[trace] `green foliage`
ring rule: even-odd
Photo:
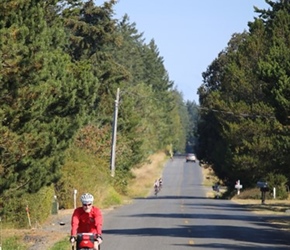
[[[134,23],[130,24],[127,16],[119,22],[113,19],[113,7],[116,1],[107,1],[101,6],[96,6],[93,1],[69,1],[5,0],[1,2],[0,25],[0,117],[1,121],[0,128],[0,206],[3,207],[2,214],[10,223],[15,224],[17,220],[14,214],[20,215],[20,226],[28,226],[25,209],[28,204],[34,223],[42,222],[36,208],[40,206],[46,218],[51,208],[51,197],[54,193],[54,186],[61,207],[72,207],[72,197],[74,188],[78,190],[78,196],[83,192],[91,191],[97,198],[97,204],[119,203],[119,196],[127,193],[128,181],[132,178],[130,170],[145,161],[148,155],[172,145],[181,152],[187,139],[191,140],[195,126],[192,114],[192,106],[188,109],[182,99],[182,95],[173,89],[173,83],[169,78],[157,46],[153,40],[146,44],[142,33],[139,33]],[[116,176],[112,181],[109,171],[112,120],[114,109],[115,94],[117,87],[121,89],[119,108],[116,159]],[[107,200],[101,195],[110,189]],[[46,195],[42,194],[43,190],[47,190]]]
[[[193,102],[187,101],[186,104],[186,111],[181,112],[181,114],[184,113],[183,117],[184,131],[186,131],[186,141],[182,144],[186,146],[185,151],[188,152],[196,152],[198,148],[197,139],[197,132],[199,117],[199,113],[197,105]],[[186,119],[186,115],[188,116]]]
[[[8,238],[4,240],[1,246],[3,250],[5,249],[6,250],[27,250],[27,247],[22,244],[21,243],[21,242],[18,236],[14,236],[9,238]]]
[[[290,36],[289,15],[290,5],[288,1],[281,1],[275,2],[267,1],[272,8],[265,10],[255,10],[262,15],[253,22],[249,22],[249,32],[233,35],[226,49],[222,51],[203,74],[204,82],[199,89],[201,105],[201,118],[198,126],[199,142],[198,158],[212,164],[216,174],[230,186],[234,184],[235,180],[243,178],[242,183],[250,187],[258,180],[265,177],[268,173],[279,174],[286,176],[290,175],[289,160],[289,119],[290,110],[289,99],[289,64],[290,60],[289,53]]]
[[[63,153],[77,129],[84,123],[91,111],[92,105],[95,98],[96,81],[92,79],[91,68],[81,63],[75,65],[71,63],[71,58],[61,49],[69,42],[59,18],[55,16],[54,21],[47,23],[45,18],[48,14],[47,1],[42,2],[31,0],[22,3],[22,7],[18,9],[17,5],[6,5],[6,12],[1,12],[4,16],[0,28],[1,36],[0,51],[7,56],[1,57],[1,77],[0,116],[2,121],[0,129],[1,135],[0,143],[1,165],[1,173],[0,192],[6,200],[15,195],[19,195],[24,192],[36,192],[42,187],[54,182],[59,178],[61,165],[63,161]],[[14,20],[12,26],[10,18]],[[78,71],[79,66],[83,71]]]
[[[51,214],[53,198],[55,193],[53,186],[43,187],[36,193],[32,194],[28,193],[24,193],[22,196],[7,200],[1,214],[2,219],[5,224],[11,227],[24,228],[30,228],[29,221],[30,219],[31,226],[34,227],[40,224],[45,221],[47,217]],[[28,207],[28,213],[26,212]]]
[[[104,158],[104,160],[109,160],[110,158],[111,135],[111,126],[107,125],[101,127],[96,125],[90,124],[88,124],[80,129],[76,135],[75,138],[73,145],[76,148],[83,150],[88,154],[97,155],[100,157]]]
[[[71,250],[71,244],[69,242],[67,237],[65,238],[61,241],[57,242],[53,247],[49,248],[49,250]]]
[[[126,195],[128,190],[127,191],[128,185],[128,183],[130,179],[130,173],[129,168],[124,168],[121,167],[116,169],[116,175],[114,179],[113,180],[113,185],[118,193],[123,194],[121,195]]]
[[[109,207],[113,205],[120,205],[122,203],[122,199],[120,195],[115,189],[111,187],[104,191],[106,192],[103,194],[101,194],[105,197],[102,203],[104,207]]]
[[[267,182],[271,191],[275,186],[276,190],[276,198],[279,199],[287,199],[288,197],[288,193],[286,187],[286,185],[288,181],[287,177],[281,174],[277,174],[269,173],[266,178]]]
[[[73,193],[76,188],[77,192],[77,201],[79,205],[79,199],[82,194],[88,192],[92,193],[96,197],[95,204],[101,206],[102,200],[102,192],[110,186],[109,170],[108,163],[103,160],[95,155],[86,153],[84,150],[76,148],[71,148],[67,153],[66,158],[67,160],[62,169],[62,176],[55,186],[57,195],[59,202],[59,206],[62,208],[72,208],[74,204],[73,203]]]

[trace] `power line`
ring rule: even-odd
[[[276,117],[272,115],[260,115],[256,114],[240,113],[235,113],[231,111],[227,111],[215,109],[208,108],[204,107],[197,106],[196,105],[197,109],[210,111],[212,112],[225,114],[234,116],[238,117],[242,117],[246,118],[244,117],[257,118],[267,118],[276,119]]]

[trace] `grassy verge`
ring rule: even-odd
[[[265,220],[269,223],[282,230],[286,231],[290,231],[290,222],[289,218],[290,214],[289,212],[290,208],[290,197],[286,200],[278,200],[270,199],[265,201],[265,204],[262,204],[260,199],[246,199],[251,196],[258,191],[255,189],[242,191],[240,195],[236,195],[230,200],[241,205],[245,208],[244,209],[260,215],[280,215],[282,216],[267,218],[266,216]],[[213,170],[208,166],[202,166],[203,175],[204,179],[203,185],[211,187],[215,183],[219,181],[215,175]],[[207,198],[214,198],[214,192],[210,190],[207,194]],[[225,192],[226,190],[225,188],[220,191]]]
[[[133,169],[132,172],[135,178],[129,183],[128,192],[128,197],[123,197],[122,204],[129,203],[132,198],[143,197],[148,196],[152,189],[154,181],[161,176],[165,162],[166,162],[167,158],[166,154],[161,152],[157,154],[152,155],[148,160],[148,162],[141,167]],[[66,238],[58,242],[51,248],[48,250],[72,250]]]
[[[285,231],[290,231],[290,218],[289,220],[290,213],[285,211],[290,211],[290,199],[284,200],[267,200],[266,199],[265,204],[261,204],[261,200],[245,199],[241,199],[235,196],[232,200],[237,203],[243,206],[244,208],[245,209],[255,213],[259,215],[281,215],[276,217],[265,218],[265,220],[279,228]]]
[[[253,189],[251,190],[244,190],[246,191],[241,190],[241,195],[235,195],[231,200],[237,203],[245,206],[245,208],[257,213],[265,213],[265,214],[269,213],[273,214],[275,213],[279,214],[284,213],[288,210],[290,210],[290,197],[286,200],[282,200],[266,199],[265,204],[261,204],[261,199],[249,199],[248,197],[256,196],[259,197],[259,189]],[[215,182],[221,182],[215,175],[211,167],[204,165],[206,166],[202,166],[203,175],[204,179],[203,184],[205,186],[211,187]],[[207,198],[214,198],[214,192],[210,190],[207,194]],[[221,192],[225,192],[227,190],[222,188]]]
[[[20,237],[13,236],[8,238],[7,238],[2,242],[2,246],[1,246],[3,250],[26,250],[27,248],[21,241]]]
[[[135,178],[129,183],[128,192],[128,196],[123,197],[115,193],[113,189],[109,187],[109,181],[101,181],[105,184],[102,187],[98,186],[98,190],[94,192],[97,193],[97,197],[101,198],[102,202],[96,205],[103,208],[107,208],[111,206],[119,205],[128,203],[132,198],[141,197],[146,197],[150,192],[153,187],[154,180],[160,177],[163,170],[164,164],[167,159],[166,153],[160,152],[160,153],[152,155],[142,167],[133,169],[132,172]],[[30,229],[23,230],[10,228],[5,226],[3,228],[1,223],[1,233],[2,233],[0,245],[3,250],[27,250],[35,242],[47,236],[47,232],[41,230],[33,231]],[[70,250],[72,246],[67,242],[67,237],[55,243],[52,247],[45,249],[54,250]],[[90,183],[87,183],[87,189],[91,191]],[[95,183],[92,185],[94,190]],[[100,194],[96,192],[100,190]],[[70,185],[73,182],[69,182]],[[13,236],[17,234],[17,237]],[[46,223],[48,223],[49,219]]]
[[[133,169],[132,173],[134,177],[129,184],[128,191],[128,197],[122,197],[121,204],[129,203],[132,198],[143,197],[148,196],[152,189],[154,181],[161,176],[167,157],[165,153],[161,152],[150,156],[146,164],[142,165],[142,167]],[[63,240],[58,242],[51,248],[48,250],[69,250],[71,249],[67,241],[67,237]]]
[[[149,158],[148,163],[144,164],[142,167],[133,169],[132,172],[135,178],[129,183],[128,194],[129,198],[145,197],[148,195],[153,188],[154,181],[159,178],[161,177],[164,165],[167,159],[166,154],[162,152],[153,155]]]
[[[212,168],[210,166],[206,165],[202,165],[203,181],[203,185],[209,187],[210,187],[210,192],[209,190],[206,194],[206,197],[210,198],[214,198],[216,194],[212,189],[212,187],[216,182],[222,183],[217,177],[214,172]],[[220,195],[221,195],[228,190],[224,187],[221,187],[220,190]]]
[[[65,238],[61,241],[56,243],[52,248],[49,248],[49,250],[70,250],[72,249],[71,246],[68,241],[67,237]]]

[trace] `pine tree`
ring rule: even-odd
[[[56,181],[59,176],[64,152],[76,131],[86,120],[92,109],[96,94],[94,88],[96,81],[92,79],[91,69],[84,66],[80,72],[75,70],[83,65],[71,64],[71,58],[62,50],[68,45],[68,39],[60,19],[53,10],[56,6],[52,5],[53,1],[39,1],[35,0],[23,1],[4,0],[1,4],[0,18],[1,22],[0,30],[1,36],[0,48],[1,56],[1,78],[0,87],[1,91],[0,102],[2,123],[0,128],[1,134],[0,144],[1,162],[1,173],[0,192],[11,196],[12,191],[15,194],[27,191],[35,192],[43,186]]]

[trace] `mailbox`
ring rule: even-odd
[[[269,187],[263,187],[259,189],[263,192],[268,192],[270,190]]]
[[[238,190],[243,188],[243,185],[240,184],[240,180],[236,181],[236,183],[235,188],[238,189]]]
[[[212,186],[213,191],[219,192],[219,186],[217,185],[213,185],[215,186]]]
[[[266,182],[258,181],[257,183],[257,187],[262,188],[268,188],[268,183]]]
[[[258,182],[257,183],[257,187],[259,187],[261,192],[261,200],[262,204],[265,204],[266,194],[267,191],[268,193],[269,189],[268,184],[269,183],[260,181]]]

